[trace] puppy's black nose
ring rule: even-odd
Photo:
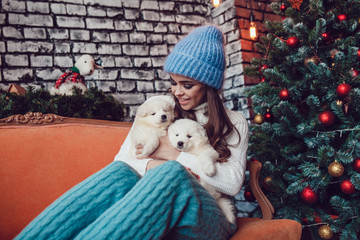
[[[179,148],[183,148],[184,142],[183,141],[180,141],[177,143],[178,147]]]
[[[166,115],[162,115],[161,118],[163,121],[167,120],[167,116]]]

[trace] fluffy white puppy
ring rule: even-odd
[[[159,145],[159,137],[165,136],[167,134],[167,130],[169,126],[174,120],[174,107],[175,105],[173,99],[169,96],[153,96],[140,105],[138,109],[134,120],[133,127],[130,134],[131,140],[130,154],[134,157],[139,157],[137,158],[145,157],[149,155],[154,152]],[[136,145],[141,144],[143,147],[141,154],[136,155]]]
[[[173,122],[168,129],[168,135],[171,145],[180,151],[188,152],[198,156],[199,165],[206,175],[210,176],[214,176],[216,174],[216,170],[215,161],[219,158],[219,154],[214,150],[209,141],[207,136],[206,131],[198,122],[188,119],[180,119]],[[232,203],[228,198],[224,196],[213,187],[200,179],[200,182],[204,187],[215,199],[219,205],[227,219],[230,223],[235,223],[234,207]]]
[[[215,163],[219,157],[219,155],[213,148],[210,144],[205,130],[198,122],[188,119],[180,119],[176,121],[169,127],[168,132],[170,142],[177,150],[182,151],[189,152],[199,157],[199,165],[204,173],[209,176],[213,176],[216,174],[216,170]]]

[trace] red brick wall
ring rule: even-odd
[[[265,35],[267,31],[263,24],[265,20],[281,20],[280,17],[274,14],[271,9],[270,6],[271,1],[254,1],[235,0],[236,14],[240,31],[240,37],[242,57],[244,66],[249,65],[251,61],[254,57],[261,58],[261,55],[257,51],[255,45],[257,41],[261,38],[261,36]],[[258,38],[255,40],[251,40],[249,32],[249,20],[252,7],[255,22],[258,30]],[[252,85],[260,82],[260,79],[253,79],[247,76],[244,76],[246,85]]]
[[[259,40],[263,36],[267,33],[267,29],[265,28],[264,23],[267,20],[273,20],[271,21],[282,20],[279,16],[275,15],[270,7],[271,1],[238,0],[234,0],[234,1],[240,34],[240,38],[242,59],[242,63],[244,68],[249,65],[253,58],[261,58],[262,56],[257,50],[255,45]],[[253,9],[253,13],[255,22],[258,32],[258,37],[255,41],[250,38],[249,27],[250,22],[249,20],[251,12],[251,8]],[[254,85],[260,82],[261,78],[255,78],[248,76],[244,75],[244,82],[246,86]],[[254,114],[251,107],[252,106],[251,99],[248,99],[249,114],[251,119],[254,117]]]

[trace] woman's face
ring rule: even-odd
[[[205,85],[197,81],[190,78],[175,74],[170,74],[171,88],[172,93],[178,100],[180,104],[182,109],[187,111],[193,109],[205,101],[205,89],[206,89]]]

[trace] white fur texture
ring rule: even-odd
[[[130,154],[134,157],[145,157],[149,155],[154,152],[159,145],[159,137],[165,136],[167,134],[167,130],[169,126],[174,120],[174,102],[171,97],[167,96],[155,96],[150,98],[141,105],[139,107],[136,114],[133,126],[131,133],[131,141]],[[136,145],[140,144],[143,146],[142,153],[136,156]]]
[[[87,86],[81,83],[68,82],[66,83],[61,84],[59,88],[52,87],[50,90],[50,94],[53,95],[58,94],[63,95],[67,95],[69,96],[73,94],[73,87],[75,87],[81,90],[82,94],[86,92],[87,90]]]
[[[199,157],[199,164],[202,170],[205,174],[209,176],[213,176],[216,174],[216,170],[215,163],[219,157],[219,155],[213,148],[210,144],[205,130],[198,122],[188,119],[179,119],[169,127],[168,132],[169,139],[172,145],[180,151],[189,152]]]
[[[180,119],[171,124],[168,129],[168,133],[169,139],[171,144],[180,151],[188,152],[198,156],[199,163],[200,167],[206,175],[210,176],[214,176],[216,173],[216,168],[215,163],[219,156],[219,155],[213,148],[210,144],[205,130],[198,122],[188,119]],[[222,210],[225,216],[230,223],[235,223],[234,207],[231,201],[226,197],[225,197],[213,187],[200,179],[199,181],[202,185],[214,198]]]

